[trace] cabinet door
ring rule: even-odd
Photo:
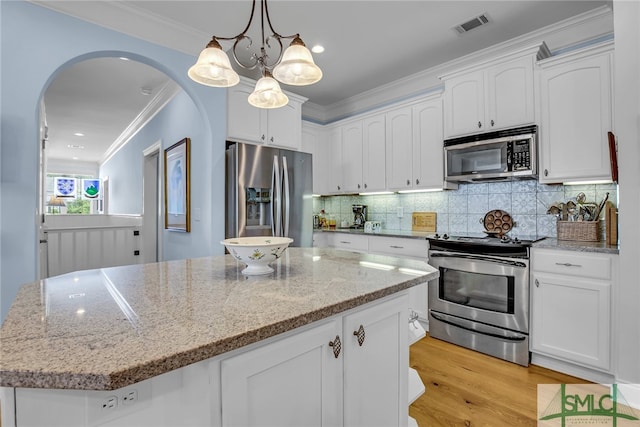
[[[344,326],[344,425],[352,427],[395,426],[406,425],[408,414],[407,396],[408,392],[407,376],[408,356],[407,330],[408,326],[408,298],[404,295],[345,317]],[[359,343],[359,332],[363,343]]]
[[[330,190],[328,194],[344,192],[343,175],[342,134],[342,129],[338,127],[330,130],[329,132],[328,149],[330,153],[329,156],[329,160],[327,169],[330,183],[329,188]]]
[[[301,105],[297,102],[290,99],[289,103],[285,106],[267,111],[268,122],[267,129],[267,144],[273,145],[294,150],[300,150],[301,138]]]
[[[441,189],[444,181],[444,163],[443,140],[442,109],[442,101],[439,97],[438,99],[420,103],[413,107],[413,185],[417,188],[434,188]]]
[[[549,183],[591,180],[611,180],[607,134],[612,128],[611,66],[612,54],[606,54],[544,68],[541,73],[541,131],[540,135],[541,153],[540,182]]]
[[[533,78],[533,57],[525,57],[496,66],[487,70],[487,81],[485,125],[485,130],[494,130],[535,123],[534,83]]]
[[[329,172],[331,159],[330,156],[330,151],[327,146],[327,140],[325,132],[322,127],[304,122],[302,126],[302,151],[312,153],[313,183],[313,194],[326,194],[331,191],[330,186]]]
[[[266,110],[257,108],[249,104],[247,100],[249,95],[253,92],[253,87],[242,83],[227,89],[227,135],[230,140],[239,141],[257,142],[262,143],[266,142],[266,131],[267,123]]]
[[[586,366],[608,371],[610,367],[610,282],[600,281],[534,272],[533,276],[531,305],[532,309],[531,351],[557,357]]]
[[[386,180],[388,189],[404,190],[412,188],[413,184],[412,159],[413,136],[412,125],[412,107],[406,107],[386,113],[386,163],[387,167],[386,174]]]
[[[378,115],[364,120],[362,125],[363,129],[363,154],[362,159],[363,187],[363,191],[380,191],[385,190],[386,186],[385,149],[386,150],[385,115]]]
[[[485,115],[484,94],[485,87],[484,82],[485,75],[484,71],[476,71],[461,76],[450,78],[445,81],[444,105],[445,132],[445,136],[449,137],[486,131],[491,129],[485,125],[484,120]]]
[[[342,159],[343,167],[342,171],[343,175],[343,190],[349,192],[358,192],[362,190],[362,121],[342,126]]]
[[[337,319],[314,328],[225,360],[221,361],[222,413],[222,425],[243,427],[260,426],[298,427],[303,426],[342,426],[342,354],[334,358],[333,349],[327,344],[341,334],[341,321]]]

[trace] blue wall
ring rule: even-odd
[[[158,141],[162,144],[160,156],[163,156],[163,150],[186,137],[190,137],[191,183],[191,191],[190,196],[192,213],[197,210],[206,214],[206,208],[211,202],[211,183],[209,179],[210,159],[207,155],[210,143],[203,131],[204,124],[193,101],[185,92],[180,92],[120,150],[108,161],[101,166],[100,177],[109,176],[109,214],[132,214],[141,215],[143,211],[143,200],[142,196],[143,184],[143,151]],[[211,239],[197,238],[211,235],[207,221],[198,220],[192,216],[191,225],[191,234],[187,234],[165,230],[163,234],[163,260],[177,259],[211,255],[213,249],[223,249],[210,245]],[[225,222],[220,222],[218,226],[223,227]]]
[[[186,71],[194,61],[194,57],[103,28],[23,1],[0,1],[1,72],[0,79],[0,231],[0,318],[4,319],[20,285],[37,279],[38,228],[37,207],[38,177],[38,106],[43,93],[61,69],[85,59],[108,56],[114,57],[125,56],[152,66],[164,72],[182,87],[196,107],[199,124],[190,133],[198,139],[198,166],[192,169],[192,176],[210,185],[200,201],[202,214],[199,233],[174,234],[164,242],[165,250],[174,245],[176,250],[171,256],[189,256],[224,253],[218,243],[224,235],[224,142],[226,131],[226,91],[198,85],[187,78]],[[165,145],[174,140],[176,135],[169,135]]]

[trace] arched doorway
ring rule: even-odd
[[[140,132],[181,90],[171,78],[155,68],[125,56],[107,56],[82,59],[61,68],[49,84],[42,98],[40,114],[41,129],[40,192],[39,203],[42,220],[39,234],[40,278],[76,270],[154,261],[158,260],[159,229],[161,176],[160,152],[163,141],[153,138],[135,142],[145,148],[129,154],[138,157],[140,180],[130,179],[126,181],[139,190],[129,191],[125,188],[113,188],[112,183],[119,182],[118,177],[105,175],[102,171],[103,165],[122,156],[123,148],[131,141],[136,139]],[[96,194],[86,196],[86,181],[95,184]],[[60,192],[60,181],[66,184]]]

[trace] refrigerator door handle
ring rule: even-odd
[[[283,204],[283,221],[284,229],[283,236],[288,238],[289,234],[290,214],[290,195],[289,180],[287,159],[284,155],[282,159],[283,169]]]
[[[273,163],[272,176],[271,201],[272,205],[271,212],[272,222],[271,220],[272,228],[272,236],[281,236],[282,224],[281,199],[281,184],[279,160],[277,155],[274,155]]]

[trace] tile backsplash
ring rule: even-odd
[[[355,195],[329,196],[314,198],[313,211],[318,214],[324,208],[325,213],[335,215],[338,225],[343,221],[353,223],[352,204],[368,205],[367,220],[381,221],[383,229],[396,230],[411,230],[411,214],[415,211],[437,212],[437,233],[449,233],[453,235],[462,235],[466,233],[480,233],[484,231],[481,221],[487,212],[494,209],[501,209],[510,213],[516,224],[510,234],[512,236],[542,235],[556,238],[556,217],[546,214],[549,205],[555,202],[565,202],[583,192],[586,196],[587,202],[600,202],[609,192],[609,200],[618,205],[618,190],[616,184],[562,185],[545,185],[533,180],[491,183],[461,184],[458,189],[436,192],[361,196]],[[398,218],[398,207],[403,207],[403,216]]]

